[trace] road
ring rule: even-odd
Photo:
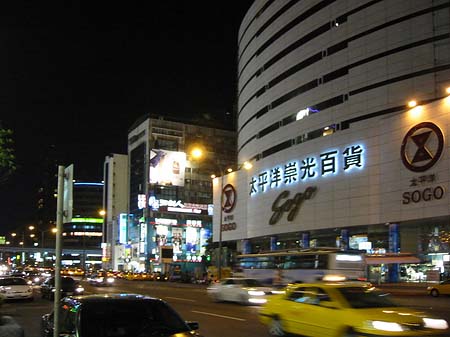
[[[258,306],[246,306],[230,303],[214,303],[207,297],[205,287],[195,285],[174,283],[118,280],[115,286],[106,288],[105,287],[97,288],[86,285],[86,293],[94,293],[123,292],[144,294],[164,299],[174,307],[185,320],[197,321],[200,325],[200,332],[207,337],[259,337],[268,336],[267,330],[257,319]],[[53,302],[41,299],[37,288],[34,302],[14,302],[6,303],[1,309],[1,313],[13,316],[25,329],[25,337],[40,337],[40,318],[42,314],[50,312],[53,306]],[[450,321],[450,297],[433,298],[428,296],[395,296],[396,301],[406,306],[418,308],[425,311],[430,311]]]

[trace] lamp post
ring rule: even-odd
[[[220,203],[219,230],[219,241],[218,262],[218,279],[221,280],[222,276],[222,232],[223,212],[223,197],[224,191],[223,193],[224,183],[224,175],[222,171],[221,172],[221,176],[220,197]]]
[[[44,248],[45,246],[45,233],[49,232],[53,232],[51,233],[56,234],[57,230],[55,227],[47,230],[42,230],[38,231],[41,233],[41,248]]]

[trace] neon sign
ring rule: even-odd
[[[295,160],[288,162],[283,165],[279,165],[261,172],[257,175],[251,177],[250,182],[250,190],[249,194],[252,196],[272,189],[289,186],[296,183],[304,182],[321,177],[338,174],[340,171],[349,172],[355,169],[363,169],[365,162],[364,158],[365,152],[364,146],[360,144],[356,144],[347,147],[342,150],[334,149],[321,153],[316,156],[309,156],[299,160]]]

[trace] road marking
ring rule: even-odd
[[[186,298],[171,297],[166,297],[166,298],[178,300],[192,302],[196,302],[195,300],[185,299]]]
[[[216,314],[206,312],[198,311],[192,311],[192,312],[206,315],[218,317],[223,318],[234,320],[241,321],[246,321],[246,319],[244,319],[228,316]]]

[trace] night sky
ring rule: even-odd
[[[237,58],[237,33],[241,21],[253,0],[206,1],[61,1],[20,1],[4,2],[0,6],[0,124],[13,130],[18,169],[16,173],[6,184],[0,185],[0,235],[34,221],[36,195],[49,148],[56,148],[65,158],[61,165],[75,164],[75,178],[87,181],[102,181],[102,167],[105,156],[111,153],[126,153],[127,131],[137,118],[149,113],[193,119],[231,120],[226,115],[231,112],[235,101]]]

